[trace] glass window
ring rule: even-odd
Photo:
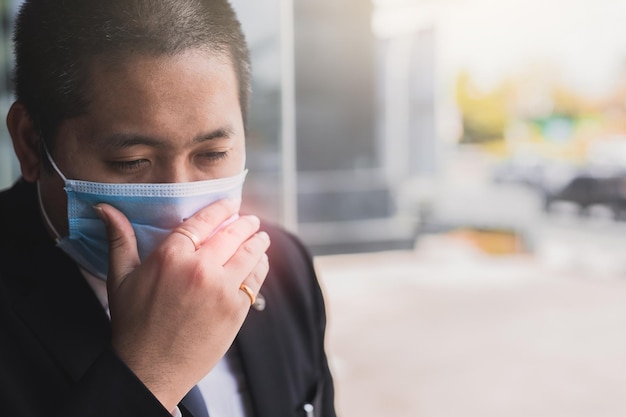
[[[0,113],[4,116],[0,119],[4,121],[4,118],[12,101],[11,73],[12,63],[11,38],[12,24],[17,2],[5,0],[0,3],[0,29],[1,33],[0,42]],[[0,190],[7,187],[19,176],[19,166],[15,157],[9,135],[4,122],[0,126]]]
[[[281,110],[282,80],[281,75],[280,0],[259,0],[252,2],[245,0],[236,0],[231,2],[239,17],[249,45],[252,63],[252,93],[247,126],[247,167],[250,173],[247,179],[244,194],[244,210],[255,213],[269,220],[280,221],[283,200],[281,184],[282,169],[281,138],[282,114]]]

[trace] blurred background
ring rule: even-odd
[[[626,389],[626,77],[626,2],[619,0],[234,0],[251,48],[254,80],[248,135],[248,175],[245,200],[249,209],[298,233],[312,250],[328,303],[328,350],[336,381],[338,411],[344,416],[569,416],[626,416],[623,394]],[[0,106],[4,115],[10,102],[10,21],[20,1],[0,1],[3,37],[0,46]],[[8,186],[20,175],[5,128],[0,131],[0,189]]]

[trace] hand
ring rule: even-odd
[[[260,220],[254,216],[243,216],[212,234],[220,225],[236,213],[238,207],[230,201],[220,201],[201,210],[179,226],[199,239],[198,249],[190,236],[174,231],[142,264],[139,259],[135,237],[131,224],[123,214],[112,206],[101,204],[97,206],[97,211],[107,227],[110,251],[107,283],[111,318],[113,348],[119,356],[168,410],[172,410],[189,390],[216,365],[230,347],[250,308],[250,298],[238,288],[243,282],[257,294],[268,272],[268,264],[265,252],[269,246],[269,238],[265,232],[258,232]]]

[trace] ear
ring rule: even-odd
[[[11,107],[7,115],[7,125],[13,144],[14,150],[20,163],[21,170],[23,178],[29,182],[34,182],[39,179],[41,172],[41,138],[30,116],[21,102],[14,102]]]

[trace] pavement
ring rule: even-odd
[[[558,220],[536,226],[532,252],[494,256],[485,253],[457,236],[445,235],[421,236],[414,250],[316,257],[315,262],[327,302],[328,318],[327,348],[336,386],[336,404],[339,415],[345,417],[518,417],[618,417],[626,414],[626,227],[596,219],[582,225]]]

